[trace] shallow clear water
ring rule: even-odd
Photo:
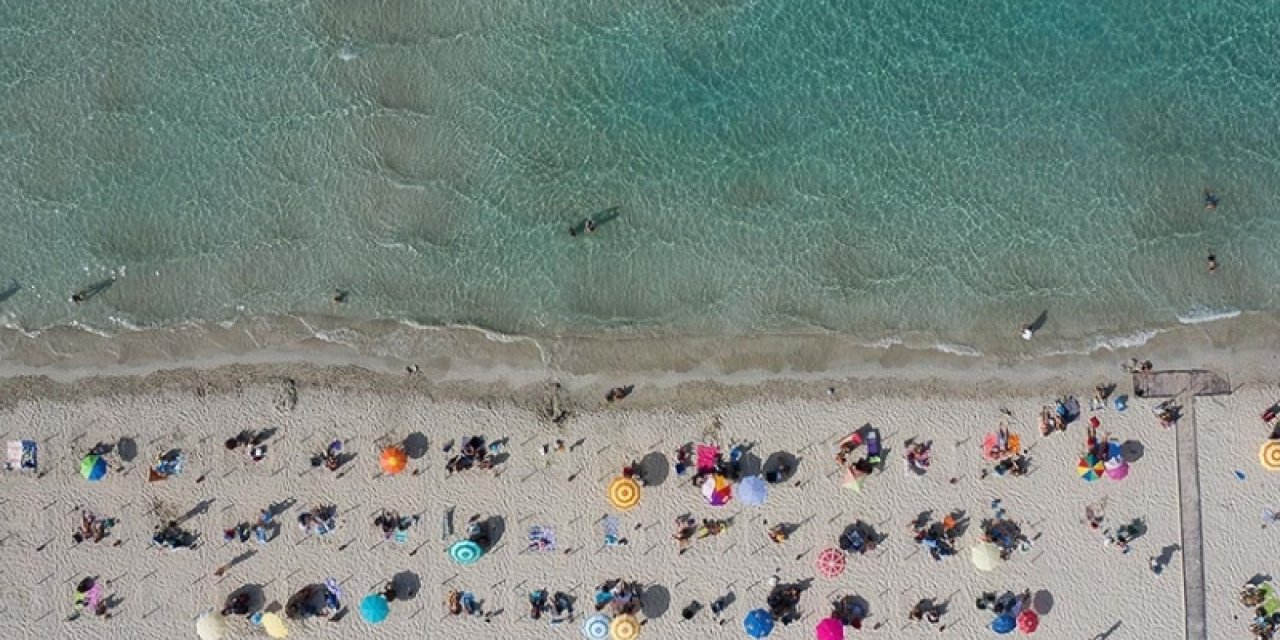
[[[1048,310],[1044,334],[1083,345],[1228,311],[1279,309],[1280,46],[1274,36],[1280,4],[1249,2],[1154,3],[990,2],[927,7],[903,2],[355,2],[0,2],[0,278],[21,285],[0,307],[5,323],[29,330],[77,322],[106,329],[289,314],[320,314],[476,325],[511,333],[558,334],[628,327],[701,334],[824,329],[872,342],[906,335],[983,348]],[[616,206],[619,215],[588,237],[570,238],[568,226]],[[115,275],[115,284],[82,306],[68,303],[70,293]],[[1200,196],[1207,184],[1222,198],[1219,209],[1206,212]],[[351,291],[345,306],[329,302],[335,288]],[[1211,276],[1204,265],[1211,250],[1223,266]]]

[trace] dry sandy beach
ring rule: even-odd
[[[1128,478],[1085,483],[1075,472],[1089,411],[1066,431],[1043,438],[1037,433],[1037,411],[1063,394],[1086,399],[1105,375],[1033,383],[868,380],[649,384],[621,403],[605,404],[601,384],[566,384],[560,402],[572,415],[559,426],[544,417],[550,385],[432,384],[426,377],[375,373],[353,367],[279,365],[87,379],[72,384],[17,377],[4,382],[3,440],[37,439],[41,474],[5,472],[0,543],[11,559],[0,568],[0,603],[13,637],[194,638],[194,617],[245,585],[260,585],[265,604],[282,603],[304,586],[336,578],[348,606],[394,577],[416,594],[392,604],[389,620],[371,627],[353,613],[340,620],[289,621],[291,637],[472,637],[479,634],[577,638],[597,584],[619,577],[644,584],[642,637],[744,637],[742,617],[765,602],[771,575],[785,582],[812,581],[800,600],[801,621],[776,628],[771,637],[808,638],[835,598],[856,594],[870,606],[863,628],[847,636],[984,638],[993,615],[974,607],[982,591],[1031,591],[1042,616],[1037,636],[1047,638],[1180,638],[1184,619],[1175,433],[1158,425],[1147,401],[1133,400],[1128,412],[1097,411],[1103,429],[1135,452]],[[1278,390],[1252,380],[1232,397],[1198,400],[1210,637],[1241,637],[1248,626],[1234,593],[1250,577],[1272,571],[1267,559],[1273,530],[1260,530],[1258,514],[1278,482],[1259,467],[1255,451],[1266,433],[1257,416]],[[710,507],[689,480],[669,473],[644,489],[639,507],[619,514],[606,502],[605,485],[627,462],[643,459],[669,469],[676,447],[689,442],[749,442],[760,459],[783,450],[800,459],[794,478],[773,488],[764,507]],[[879,429],[888,450],[885,466],[857,492],[842,488],[834,454],[838,440],[867,422]],[[979,573],[967,557],[996,501],[1033,541],[991,573]],[[1032,470],[1026,477],[984,476],[978,442],[1001,422],[1003,409],[1029,452]],[[912,538],[907,526],[922,510],[942,514],[965,510],[971,525],[959,539],[960,555],[934,562]],[[814,558],[857,519],[888,536],[874,552],[850,557],[845,573],[831,580],[817,574]],[[508,459],[497,474],[474,469],[447,476],[444,443],[471,435],[507,440]],[[472,514],[503,521],[493,550],[474,565],[459,568],[444,552]],[[267,544],[222,542],[222,531],[274,504],[286,504],[279,536]],[[540,587],[577,597],[577,621],[559,625],[528,619],[527,593]],[[734,518],[727,533],[696,541],[682,556],[671,539],[673,517],[686,513],[701,518]],[[1104,528],[1142,518],[1146,531],[1125,556],[1082,522],[1086,506],[1104,507]],[[87,575],[103,580],[112,605],[111,617],[73,616],[74,586]],[[182,515],[201,539],[195,551],[163,551],[148,545],[157,524]],[[122,442],[105,479],[91,484],[78,474],[80,458],[97,442]],[[322,503],[337,505],[339,525],[332,535],[305,537],[295,524],[297,513]],[[426,436],[404,474],[381,475],[377,455],[383,445]],[[256,464],[222,444],[241,430],[274,429],[266,460]],[[404,545],[384,540],[372,519],[383,508],[421,516]],[[121,521],[101,544],[72,544],[81,508]],[[448,616],[443,599],[450,588],[474,592],[492,621]],[[906,473],[901,455],[907,438],[933,441],[932,465],[923,477]],[[339,474],[312,468],[309,458],[337,438],[356,456]],[[943,630],[907,620],[907,608],[923,597],[949,602]],[[181,476],[148,483],[147,470],[157,453],[180,448],[187,460]],[[532,525],[554,526],[558,549],[550,554],[526,551],[526,532]],[[616,513],[628,546],[605,547],[601,518]],[[764,522],[800,524],[785,544],[769,542]],[[729,593],[734,595],[720,627],[705,607]],[[231,637],[266,637],[260,628],[233,617]],[[441,516],[452,507],[456,532],[442,542]],[[1161,576],[1151,572],[1148,559],[1163,554],[1170,562]],[[540,447],[558,440],[577,447],[543,456]],[[682,620],[681,611],[692,600],[705,608],[691,620]],[[1110,378],[1127,394],[1127,382],[1116,368]],[[214,570],[241,557],[221,578]]]

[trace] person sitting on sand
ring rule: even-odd
[[[461,593],[455,589],[450,589],[446,596],[446,606],[447,610],[450,615],[459,615],[462,613],[463,609],[461,602]]]

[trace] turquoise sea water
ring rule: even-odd
[[[105,330],[296,314],[399,319],[430,325],[457,323],[534,336],[626,328],[700,334],[827,330],[873,343],[910,335],[984,351],[1047,309],[1045,335],[1078,347],[1238,310],[1280,310],[1280,40],[1280,4],[1264,2],[996,2],[944,3],[763,0],[441,2],[104,1],[80,3],[2,2],[0,18],[0,280],[18,283],[0,304],[3,322],[28,331],[74,323]],[[570,238],[568,226],[616,206],[618,215],[589,237]],[[70,293],[115,275],[115,284],[82,306],[68,303]],[[1222,201],[1214,212],[1203,208],[1200,191],[1210,184]],[[329,302],[335,288],[351,291],[344,306]],[[1211,276],[1204,266],[1211,250],[1223,266]]]

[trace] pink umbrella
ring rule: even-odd
[[[816,636],[817,640],[844,640],[844,626],[842,622],[835,618],[825,618],[818,623],[816,627]]]
[[[818,570],[820,574],[827,578],[834,578],[843,573],[846,565],[846,558],[844,552],[836,548],[827,548],[819,554],[816,564]]]
[[[1129,464],[1121,458],[1113,458],[1105,463],[1105,475],[1109,478],[1115,480],[1121,480],[1125,478],[1129,471]]]

